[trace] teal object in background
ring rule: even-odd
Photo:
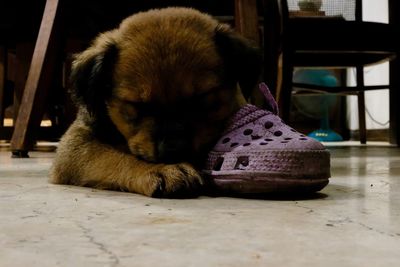
[[[336,102],[337,96],[329,93],[320,93],[313,95],[300,95],[296,97],[294,103],[300,111],[307,116],[320,119],[320,128],[307,135],[319,141],[325,142],[342,141],[343,139],[340,135],[331,129],[329,125],[329,109],[334,106]],[[297,83],[301,83],[333,87],[338,86],[338,80],[329,70],[314,70],[302,69],[295,72],[293,81]]]

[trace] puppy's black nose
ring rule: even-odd
[[[158,124],[157,139],[157,157],[160,162],[170,163],[174,163],[184,161],[189,159],[185,158],[190,154],[190,133],[184,123],[166,120]]]

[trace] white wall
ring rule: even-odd
[[[375,91],[366,92],[366,108],[368,111],[366,115],[366,123],[367,129],[384,129],[388,128],[389,114],[389,94],[388,90],[379,90]],[[363,20],[387,23],[388,21],[388,5],[387,0],[363,0]],[[364,68],[365,84],[369,85],[384,84],[388,84],[389,80],[389,63],[385,63],[371,67]],[[358,129],[358,121],[357,100],[356,96],[349,96],[347,101],[348,105],[348,113],[347,115],[350,129],[354,130]],[[351,85],[355,85],[355,70],[348,70],[348,80]]]

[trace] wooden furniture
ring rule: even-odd
[[[7,70],[6,50],[4,46],[0,46],[0,127],[2,128],[4,125],[4,121],[5,105],[4,96],[6,80],[6,72],[7,74],[6,68]]]
[[[19,157],[27,157],[27,151],[33,147],[34,135],[38,128],[44,113],[45,101],[48,94],[54,69],[56,55],[58,51],[55,47],[56,35],[56,25],[58,22],[59,0],[48,0],[46,4],[32,59],[22,98],[18,115],[15,121],[15,125],[11,143],[11,148],[14,156]]]
[[[16,0],[12,1],[6,1],[2,2],[0,10],[0,140],[10,140],[13,131],[12,122],[17,116],[21,101],[26,79],[29,69],[35,42],[39,29],[40,19],[44,8],[45,0],[25,1]],[[40,136],[47,135],[52,127],[40,127]]]
[[[400,70],[400,56],[397,56],[395,59],[390,62],[390,66],[389,81],[391,86],[391,90],[389,91],[390,109],[390,130],[389,134],[390,142],[399,146],[400,146],[400,106],[398,102],[400,98],[400,80],[399,76]],[[396,0],[388,0],[389,12],[389,22],[394,28],[399,29],[400,27],[400,1]],[[397,45],[396,50],[397,55],[400,55],[400,45]]]
[[[47,0],[30,67],[22,98],[21,105],[18,116],[15,123],[15,127],[11,142],[11,149],[14,157],[28,157],[28,151],[32,149],[39,124],[44,112],[44,108],[49,91],[51,87],[52,78],[57,65],[60,63],[58,57],[65,44],[65,40],[63,35],[66,24],[64,18],[70,15],[65,13],[65,7],[71,2],[58,0]],[[258,16],[256,0],[234,0],[235,12],[235,21],[237,28],[243,35],[256,41],[259,41],[258,28]],[[190,1],[179,1],[185,3],[190,5]],[[103,3],[94,1],[93,5]],[[158,1],[148,1],[147,4],[150,3]],[[169,1],[163,1],[165,5]]]
[[[281,108],[281,115],[284,120],[289,120],[292,91],[293,87],[311,89],[342,94],[352,94],[358,96],[358,103],[360,142],[365,144],[367,139],[366,135],[364,94],[366,90],[389,89],[391,98],[390,113],[390,126],[391,132],[398,132],[399,105],[392,102],[399,97],[393,99],[394,94],[398,96],[398,89],[397,74],[391,77],[390,84],[369,86],[364,84],[364,67],[392,60],[396,57],[399,47],[397,39],[398,29],[392,24],[368,22],[362,20],[362,0],[353,0],[353,9],[352,18],[348,20],[343,16],[326,12],[325,16],[309,15],[299,12],[290,14],[287,0],[265,0],[264,17],[265,40],[264,41],[266,58],[265,73],[274,73],[268,77],[268,81],[275,91]],[[356,86],[325,87],[306,84],[293,84],[293,71],[295,67],[313,67],[356,68]],[[396,138],[391,138],[392,143],[399,144],[398,133]],[[352,1],[335,0],[347,4]],[[281,72],[281,84],[277,78]],[[329,1],[330,5],[336,1]]]

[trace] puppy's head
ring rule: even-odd
[[[226,25],[222,25],[208,15],[186,8],[168,8],[140,13],[132,16],[123,21],[118,29],[100,35],[90,48],[78,55],[73,64],[71,78],[74,96],[80,106],[84,106],[95,120],[108,118],[125,139],[132,154],[147,161],[160,162],[174,162],[183,161],[194,162],[203,156],[217,139],[230,116],[243,104],[243,96],[237,89],[239,85],[246,98],[257,82],[261,67],[261,57],[258,49],[234,32]]]

